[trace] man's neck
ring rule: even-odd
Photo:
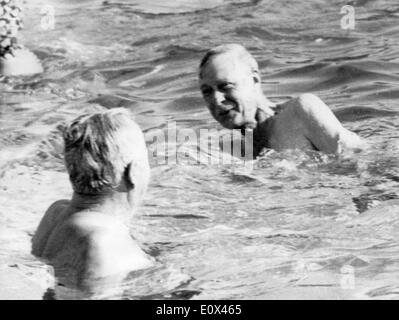
[[[264,119],[264,121],[271,117],[275,114],[276,108],[276,104],[272,102],[265,96],[264,96],[262,92],[259,103],[260,109],[263,110],[266,115],[266,119]]]
[[[93,194],[83,194],[74,192],[70,204],[70,209],[74,212],[88,211],[92,211],[101,212],[101,213],[114,216],[123,220],[126,220],[130,218],[134,211],[133,205],[129,202],[128,197],[128,193],[122,192],[106,192],[106,193],[91,195]]]
[[[278,106],[269,100],[262,94],[259,103],[259,110],[257,113],[256,118],[257,124],[252,133],[253,143],[253,153],[255,157],[265,148],[269,147],[268,138],[269,134],[269,129],[271,122],[271,120],[278,110]],[[243,129],[242,132],[243,135],[247,134],[245,129]]]

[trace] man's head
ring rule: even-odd
[[[249,52],[243,47],[237,44],[228,44],[215,47],[207,52],[200,64],[199,77],[200,89],[210,111],[214,118],[225,127],[231,129],[238,129],[255,128],[257,122],[256,118],[258,108],[261,102],[264,97],[262,92],[259,71],[257,62]]]
[[[131,115],[127,110],[119,108],[98,113],[83,115],[77,118],[66,127],[64,132],[65,152],[65,162],[74,191],[79,194],[90,195],[105,194],[112,191],[117,192],[127,192],[135,197],[128,200],[139,200],[145,191],[149,180],[150,171],[145,141],[141,130],[133,120]]]

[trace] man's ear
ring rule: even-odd
[[[261,82],[259,73],[257,71],[253,71],[252,75],[254,83],[256,84]]]
[[[135,184],[134,183],[135,179],[133,169],[132,163],[129,163],[126,167],[124,173],[124,180],[127,188],[129,189],[133,189],[135,188]]]

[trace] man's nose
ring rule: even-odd
[[[214,104],[219,105],[220,105],[226,100],[225,97],[224,93],[223,93],[219,91],[214,91],[213,97],[214,103]]]

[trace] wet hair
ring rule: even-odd
[[[220,45],[213,48],[206,52],[205,56],[201,60],[199,68],[199,78],[202,79],[202,73],[207,64],[212,57],[223,54],[231,54],[235,58],[243,62],[247,63],[250,68],[250,71],[259,75],[259,69],[258,64],[252,55],[242,46],[238,44],[223,44],[225,45]]]
[[[148,163],[147,152],[143,135],[140,129],[133,119],[132,115],[127,110],[120,108],[92,114],[86,114],[77,118],[65,127],[63,136],[65,145],[65,163],[74,191],[78,193],[87,194],[96,194],[105,192],[118,187],[131,162],[135,161]]]

